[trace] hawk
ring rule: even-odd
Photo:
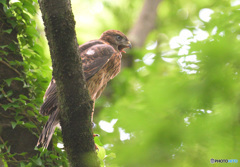
[[[79,53],[82,60],[83,71],[89,93],[90,96],[94,103],[93,106],[93,110],[94,112],[94,108],[95,100],[100,97],[108,82],[112,79],[120,72],[121,64],[122,52],[127,53],[123,50],[126,48],[131,48],[131,44],[127,37],[121,32],[117,30],[109,30],[104,32],[98,40],[92,40],[84,44],[79,46]],[[49,118],[43,129],[38,141],[37,146],[41,143],[44,148],[47,148],[51,139],[53,134],[56,127],[60,123],[59,117],[60,109],[58,103],[56,84],[53,77],[45,93],[44,97],[44,101],[41,107],[39,113],[45,116],[49,114]],[[91,119],[93,122],[93,112],[92,113]]]

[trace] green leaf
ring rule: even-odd
[[[11,122],[12,127],[14,130],[15,126],[16,128],[17,122]]]
[[[11,106],[14,108],[19,108],[21,106],[18,104],[13,104],[12,102]]]
[[[38,54],[45,54],[43,52],[43,48],[40,46],[41,45],[35,44],[33,48],[34,52]]]
[[[11,103],[9,104],[5,104],[0,106],[6,111],[9,107],[13,106],[11,104]]]
[[[100,140],[99,137],[94,137],[94,142],[98,145],[103,146],[103,145]]]
[[[31,1],[30,2],[26,1],[23,2],[23,7],[31,14],[33,15],[36,14],[36,10],[34,5],[33,5]]]
[[[55,159],[59,158],[57,155],[51,154],[50,155],[51,159]]]
[[[21,53],[22,51],[22,54],[26,55],[30,56],[28,55],[32,55],[32,54],[31,50],[27,49],[22,49]]]
[[[7,97],[10,97],[13,93],[13,91],[11,90],[7,92]]]
[[[20,167],[25,167],[26,165],[22,162],[20,162]]]
[[[3,149],[4,148],[4,144],[0,144],[0,149]]]
[[[28,115],[31,116],[35,116],[35,113],[33,111],[29,110],[27,110]]]
[[[15,28],[17,24],[17,22],[16,21],[12,19],[9,19],[6,21],[12,25],[12,28]]]
[[[31,122],[28,122],[24,124],[25,127],[30,128],[36,128],[37,126]]]
[[[26,23],[29,24],[30,24],[30,16],[28,14],[24,13],[23,12],[22,16]]]
[[[7,84],[9,87],[13,79],[11,78],[4,80]]]
[[[23,152],[18,155],[22,155],[23,156],[27,154],[27,152]]]
[[[8,165],[5,159],[4,158],[0,159],[2,160],[4,167],[8,167]]]
[[[6,29],[8,30],[3,30],[3,32],[5,32],[9,34],[12,32],[12,29]]]
[[[24,167],[32,167],[33,166],[32,162],[30,162]]]
[[[31,159],[33,162],[34,163],[37,165],[41,166],[42,164],[42,160],[39,158],[35,159]]]
[[[12,81],[14,80],[23,81],[23,79],[16,77],[15,78],[11,78],[3,80],[7,83],[8,86],[10,86]]]
[[[7,153],[9,153],[11,148],[11,146],[9,146],[7,150]]]
[[[1,50],[0,49],[0,53],[5,54],[3,55],[8,55],[8,52]]]
[[[1,48],[3,49],[9,46],[7,45],[3,45],[1,46],[0,47]],[[1,61],[2,59],[3,58],[0,59]]]
[[[27,98],[26,96],[21,94],[21,95],[18,96],[22,99],[27,100],[28,100],[28,96]]]
[[[9,154],[8,158],[11,158],[15,156],[17,154],[15,153],[10,155]]]
[[[12,52],[13,50],[13,52],[17,50],[17,45],[13,43],[10,43],[8,47]]]
[[[27,106],[34,108],[36,108],[34,107],[36,106],[31,103],[27,103]]]
[[[112,158],[116,158],[116,154],[115,153],[111,153],[107,155],[107,157]]]
[[[0,0],[0,3],[5,4],[6,4],[6,0]]]
[[[99,151],[97,151],[97,154],[99,158],[103,160],[105,158],[106,154],[106,152],[104,148],[98,145],[97,144]]]
[[[39,37],[39,34],[35,28],[31,26],[28,26],[25,30],[26,34],[27,34],[31,37]]]
[[[24,118],[25,117],[21,115],[17,115],[16,114],[15,119],[17,122]]]

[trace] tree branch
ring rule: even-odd
[[[1,136],[0,137],[0,142],[1,140],[2,144],[5,144],[4,140],[3,140]],[[9,150],[7,146],[5,145],[4,146],[5,150],[8,151]],[[16,163],[17,161],[13,156],[12,158]],[[8,155],[12,155],[9,151],[8,154]]]
[[[39,0],[40,8],[42,13],[42,17],[45,25],[45,30],[50,49],[53,67],[53,75],[56,81],[58,94],[58,102],[61,106],[60,121],[63,137],[64,146],[67,153],[70,164],[72,167],[87,166],[99,166],[99,164],[95,150],[95,146],[93,138],[92,128],[90,116],[92,111],[92,101],[88,93],[82,70],[81,59],[79,58],[78,47],[75,30],[75,23],[71,7],[70,0]]]
[[[157,16],[157,8],[161,0],[145,0],[143,4],[143,6],[138,18],[137,19],[136,23],[133,26],[129,31],[128,34],[128,36],[134,48],[140,48],[144,46],[146,39],[149,34],[155,27]],[[125,55],[123,55],[122,63],[122,67],[132,67],[134,59],[133,56]]]
[[[0,63],[1,63],[5,65],[9,68],[11,69],[15,72],[20,76],[21,76],[21,73],[16,69],[6,62],[1,60],[0,59]]]
[[[149,33],[150,32],[154,29],[156,21],[157,15],[157,10],[158,4],[162,1],[160,0],[145,0],[140,14],[137,20],[137,21],[129,32],[128,36],[131,41],[132,42],[134,47],[139,48],[143,47],[144,44],[147,37]]]

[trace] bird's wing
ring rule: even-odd
[[[51,114],[55,109],[56,111],[57,105],[57,93],[56,84],[54,79],[53,77],[45,93],[44,98],[44,102],[40,108],[40,114],[44,115],[48,115]]]
[[[84,44],[79,47],[80,54],[82,61],[83,68],[84,74],[86,81],[87,81],[103,67],[109,60],[112,55],[116,52],[113,47],[100,41],[91,41],[89,42]],[[57,93],[56,84],[54,79],[52,79],[48,87],[44,96],[44,102],[41,107],[40,110],[40,114],[45,115],[50,115],[53,111],[57,109],[57,105],[58,101],[57,98]]]
[[[86,81],[87,81],[103,67],[109,60],[113,54],[116,54],[116,52],[113,47],[107,44],[98,44],[93,46],[81,53],[80,53],[82,61],[83,66],[84,74]]]

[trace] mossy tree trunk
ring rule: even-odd
[[[81,59],[79,58],[78,47],[75,30],[75,21],[72,12],[70,0],[63,1],[61,0],[39,0],[40,8],[42,13],[42,17],[44,22],[46,35],[48,40],[53,66],[53,75],[56,81],[59,102],[61,107],[60,122],[62,130],[64,146],[67,153],[70,164],[72,167],[87,166],[99,166],[97,155],[95,151],[95,146],[93,138],[92,127],[90,116],[92,111],[92,101],[88,93],[82,70]]]

